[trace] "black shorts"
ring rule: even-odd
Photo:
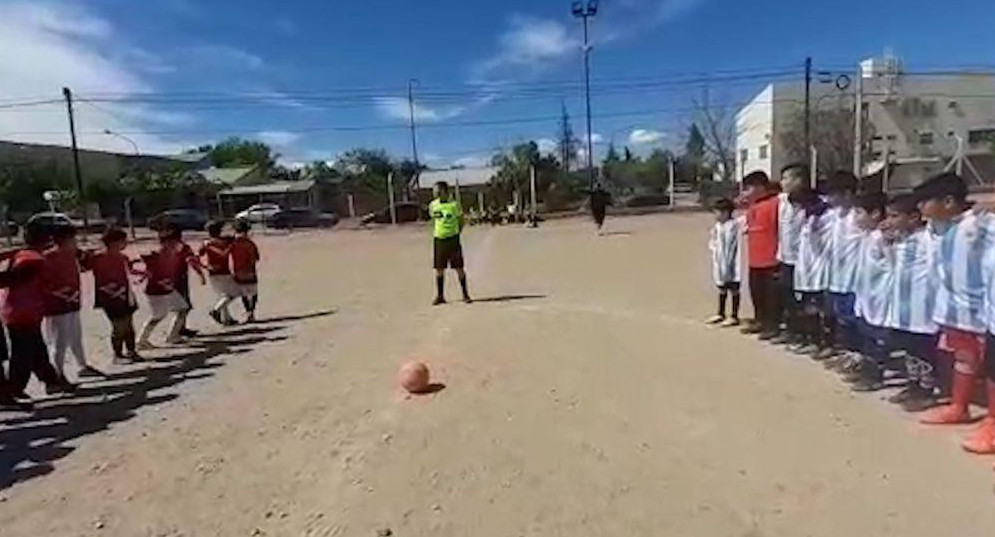
[[[434,238],[434,268],[437,270],[443,270],[447,268],[458,269],[464,268],[464,261],[460,238],[459,236],[442,239]]]
[[[728,282],[717,286],[720,291],[727,291],[735,293],[739,293],[741,286],[741,282]]]

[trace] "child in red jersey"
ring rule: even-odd
[[[152,252],[141,256],[145,266],[146,280],[145,292],[151,311],[151,315],[142,326],[137,343],[138,350],[150,350],[155,348],[151,343],[150,338],[157,325],[171,313],[175,315],[166,343],[175,344],[184,342],[182,332],[189,309],[189,305],[176,288],[179,272],[186,269],[186,261],[183,257],[176,241],[172,239],[170,230],[165,228],[160,231],[160,246]]]
[[[128,277],[139,273],[131,269],[134,262],[123,253],[127,243],[127,234],[119,228],[110,228],[103,234],[102,239],[105,249],[88,257],[85,264],[93,273],[95,285],[94,307],[103,310],[112,326],[111,343],[115,363],[129,363],[143,360],[136,350],[136,338],[133,322],[134,312],[139,308]]]
[[[32,373],[45,384],[47,393],[72,392],[74,388],[63,380],[49,362],[41,327],[44,314],[46,261],[42,253],[49,245],[50,237],[43,226],[31,221],[25,226],[24,237],[27,248],[19,251],[11,258],[9,269],[0,273],[0,318],[6,326],[10,342],[10,359],[9,380],[7,385],[8,395],[19,400],[28,399],[24,392]]]
[[[240,289],[240,295],[247,314],[246,323],[251,323],[255,321],[255,312],[258,301],[258,277],[256,267],[260,257],[257,246],[248,236],[251,225],[246,221],[238,221],[235,225],[236,236],[231,245],[231,255],[233,279]]]
[[[202,266],[198,257],[190,246],[182,239],[182,230],[174,224],[165,224],[161,236],[164,247],[173,249],[178,263],[175,267],[175,289],[183,299],[186,305],[179,334],[182,339],[196,336],[197,332],[188,328],[186,323],[193,308],[190,292],[189,277],[189,269],[193,269],[200,279],[201,285],[205,285],[206,281]]]
[[[237,323],[232,319],[228,308],[231,302],[241,294],[239,288],[235,283],[231,271],[231,249],[233,238],[223,235],[225,225],[223,221],[211,221],[206,228],[210,238],[205,240],[199,250],[198,255],[205,260],[208,273],[208,279],[213,290],[218,295],[219,299],[209,313],[212,318],[218,323],[227,326]]]
[[[64,364],[67,352],[71,351],[77,364],[79,377],[101,377],[105,375],[88,364],[85,355],[80,314],[81,304],[80,288],[81,284],[80,274],[82,269],[79,260],[81,256],[76,240],[76,228],[66,226],[54,230],[54,246],[43,253],[47,263],[45,306],[45,317],[43,325],[43,332],[48,345],[49,353],[58,374],[65,380]]]

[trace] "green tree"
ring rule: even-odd
[[[236,137],[230,137],[210,149],[210,157],[213,165],[220,168],[251,166],[258,166],[267,171],[273,168],[278,157],[267,144],[257,141],[247,140]]]

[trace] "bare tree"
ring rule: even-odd
[[[818,153],[818,176],[827,176],[838,170],[848,170],[852,168],[854,150],[855,120],[853,111],[848,107],[839,106],[823,109],[812,109],[811,114],[811,140]],[[786,122],[785,128],[779,136],[788,161],[808,162],[810,154],[804,140],[805,124],[804,109],[800,106],[793,110]],[[866,139],[871,139],[873,128],[866,121],[864,127]]]
[[[706,93],[706,98],[702,100],[693,100],[695,112],[695,121],[704,138],[707,158],[712,169],[720,171],[723,181],[732,181],[735,171],[735,150],[736,134],[735,113],[730,106],[713,106],[709,104]]]

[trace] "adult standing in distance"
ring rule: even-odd
[[[590,197],[590,204],[593,219],[597,227],[597,234],[601,235],[606,216],[607,206],[611,205],[611,195],[598,183],[591,192]]]
[[[467,277],[464,268],[464,260],[460,237],[464,222],[460,201],[451,199],[449,185],[443,181],[439,181],[434,186],[435,199],[430,203],[429,210],[430,216],[433,221],[434,253],[434,266],[436,277],[436,287],[437,293],[433,305],[445,304],[445,270],[450,267],[457,272],[465,304],[473,302],[468,291]]]

